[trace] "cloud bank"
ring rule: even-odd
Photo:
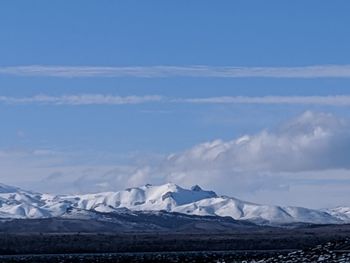
[[[242,172],[259,173],[263,172],[272,173],[314,171],[336,169],[350,169],[350,140],[349,125],[345,120],[339,119],[330,114],[307,111],[307,112],[283,125],[277,131],[269,131],[265,130],[255,135],[245,135],[230,141],[215,140],[210,142],[205,142],[183,152],[168,156],[166,160],[163,164],[164,169],[169,169],[168,175],[175,180],[188,177],[188,175],[181,177],[185,173],[190,174],[190,171],[221,171],[222,175],[233,174]]]
[[[156,66],[97,66],[66,66],[31,65],[27,66],[4,66],[0,67],[0,75],[28,76],[39,76],[68,78],[83,77],[112,77],[155,78],[178,77],[204,77],[227,78],[248,78],[252,77],[267,78],[350,78],[350,65],[317,65],[307,66],[285,67],[243,67],[221,66],[195,65],[197,66],[166,66],[162,65]]]
[[[338,118],[332,114],[307,111],[301,115],[283,124],[275,130],[264,130],[255,134],[247,135],[227,141],[219,139],[199,144],[180,152],[162,156],[132,156],[127,163],[120,163],[115,159],[108,163],[90,162],[97,159],[95,152],[87,158],[83,153],[66,153],[42,149],[22,152],[14,151],[0,151],[1,178],[3,182],[21,185],[31,181],[33,185],[32,189],[57,192],[91,192],[117,190],[148,183],[156,183],[172,182],[185,186],[199,184],[204,187],[252,201],[260,202],[299,205],[314,207],[338,205],[350,205],[346,203],[350,181],[350,124],[348,120]],[[21,162],[21,166],[14,165]]]

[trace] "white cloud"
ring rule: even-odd
[[[98,94],[83,94],[79,95],[70,95],[58,96],[38,95],[31,97],[14,97],[0,96],[0,102],[11,104],[37,104],[60,105],[117,105],[134,104],[138,104],[154,102],[158,102],[162,101],[162,97],[157,95],[139,96],[117,96]]]
[[[293,104],[316,105],[321,105],[344,106],[350,106],[350,96],[344,95],[340,95],[336,96],[267,96],[257,97],[235,96],[211,97],[201,98],[178,99],[177,102],[200,104]]]
[[[315,113],[308,111],[297,118],[280,127],[277,131],[268,131],[266,130],[254,135],[246,135],[230,141],[217,140],[200,144],[183,152],[171,155],[167,159],[163,165],[170,180],[181,181],[186,181],[192,174],[218,174],[218,176],[233,177],[237,174],[248,173],[254,174],[259,173],[270,173],[293,172],[335,169],[350,169],[350,134],[348,131],[349,126],[347,122],[337,118],[330,114],[322,113]],[[218,178],[213,178],[211,179],[214,183]]]
[[[187,66],[166,66],[162,65],[156,66],[131,66],[127,67],[87,66],[58,66],[36,65],[30,65],[28,66],[4,66],[0,67],[0,74],[5,75],[28,76],[38,76],[61,77],[69,78],[80,77],[130,77],[153,78],[176,77],[176,76],[185,77],[205,77],[228,78],[243,78],[254,77],[277,78],[323,78],[327,77],[336,78],[350,78],[350,65],[318,65],[308,66],[286,67],[243,67],[221,66],[209,66],[205,65]]]
[[[28,104],[61,105],[118,105],[133,104],[156,103],[170,103],[209,104],[267,104],[274,105],[278,104],[303,105],[318,105],[341,106],[350,106],[350,96],[346,95],[328,96],[268,96],[256,97],[234,96],[213,97],[195,98],[174,98],[157,95],[152,95],[138,96],[134,95],[128,96],[121,96],[101,94],[79,94],[71,95],[53,96],[41,94],[29,97],[18,97],[0,96],[0,103],[4,103],[9,105],[14,104]],[[155,111],[158,113],[167,113],[167,111]]]

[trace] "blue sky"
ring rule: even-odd
[[[77,1],[38,1],[9,1],[0,3],[0,118],[2,125],[0,132],[0,178],[2,182],[40,191],[65,192],[78,192],[114,190],[149,182],[160,183],[170,180],[186,186],[196,182],[219,192],[256,201],[318,207],[349,204],[346,195],[350,180],[344,149],[338,145],[348,145],[347,123],[350,118],[350,63],[349,59],[350,33],[350,3],[346,1],[220,1]],[[275,136],[283,148],[273,149],[281,152],[288,158],[290,144],[296,143],[301,157],[308,152],[309,164],[295,162],[292,170],[286,163],[283,169],[275,161],[279,156],[270,156],[267,146]],[[198,167],[199,159],[191,155],[200,144],[200,151],[223,151],[225,162],[236,164],[237,170],[213,159],[205,173],[200,174]],[[246,135],[251,136],[250,147],[256,142],[261,146],[259,154],[225,145]],[[326,166],[319,165],[309,156],[319,144],[324,145],[319,161],[332,160],[335,153],[340,157]],[[316,136],[306,150],[304,142],[299,144],[300,132],[305,132],[305,137]],[[293,135],[280,130],[291,122],[298,127]],[[269,165],[248,167],[245,162],[256,157],[256,162]],[[174,154],[177,160],[185,156],[190,162],[169,161]],[[222,144],[201,145],[220,139]],[[304,200],[308,192],[313,193],[314,199]],[[243,161],[235,157],[241,154],[248,159]],[[311,122],[311,132],[305,119]],[[340,144],[334,137],[343,139]]]

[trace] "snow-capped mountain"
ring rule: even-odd
[[[263,205],[247,202],[227,196],[218,196],[215,192],[211,191],[202,190],[199,186],[195,186],[190,189],[185,189],[175,184],[170,183],[158,186],[148,185],[140,187],[130,188],[122,191],[80,195],[64,195],[58,196],[36,193],[29,191],[25,191],[19,188],[0,184],[0,218],[12,219],[17,218],[42,218],[59,217],[68,218],[80,217],[82,214],[96,218],[100,212],[104,214],[132,211],[158,211],[175,212],[190,215],[231,217],[236,220],[241,220],[250,221],[259,224],[284,224],[300,222],[306,223],[327,224],[350,223],[350,208],[337,208],[325,210],[316,210],[299,207],[287,207]]]
[[[204,191],[197,186],[194,187],[190,190],[182,188],[174,184],[170,183],[158,186],[147,185],[135,188],[129,188],[125,190],[117,192],[110,192],[73,196],[61,196],[60,199],[72,203],[74,207],[87,210],[95,210],[101,212],[110,212],[119,208],[125,208],[138,211],[155,211],[164,210],[170,212],[174,211],[177,207],[209,198],[216,197],[215,193],[211,191]]]
[[[62,215],[72,204],[65,202],[58,197],[50,195],[37,193],[23,190],[19,188],[0,184],[0,218],[41,218],[54,217]]]

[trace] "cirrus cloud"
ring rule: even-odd
[[[196,98],[176,98],[159,95],[154,95],[136,96],[138,95],[123,96],[104,94],[77,94],[56,96],[41,94],[33,96],[25,97],[20,97],[0,96],[0,103],[3,103],[7,105],[29,104],[42,105],[73,105],[77,106],[82,105],[123,105],[153,103],[158,103],[179,104],[183,103],[190,104],[255,104],[278,105],[317,105],[340,106],[346,107],[350,105],[350,96],[346,95],[318,96],[263,96],[259,97],[237,96],[208,97]]]
[[[234,78],[250,78],[254,77],[265,78],[350,78],[350,65],[316,65],[306,66],[284,67],[269,67],[265,66],[255,67],[231,66],[211,66],[207,65],[175,66],[167,66],[163,65],[151,66],[75,66],[39,65],[17,66],[4,66],[0,67],[0,74],[4,75],[25,76],[38,76],[66,78],[85,77],[113,77],[154,78],[177,77],[197,77]]]
[[[138,104],[154,102],[159,102],[163,100],[162,96],[155,95],[139,96],[118,96],[99,94],[80,94],[78,95],[66,95],[60,96],[38,95],[30,97],[16,97],[0,96],[0,102],[8,104],[33,104],[56,105],[115,105]]]

